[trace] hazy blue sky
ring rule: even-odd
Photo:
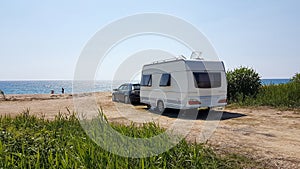
[[[225,62],[226,68],[231,69],[241,65],[252,67],[258,71],[263,78],[289,78],[296,72],[300,72],[300,0],[250,0],[188,1],[181,0],[121,1],[110,0],[102,2],[98,1],[36,1],[29,0],[23,1],[9,0],[11,1],[0,1],[0,80],[17,79],[72,79],[76,63],[82,49],[86,43],[96,32],[107,24],[123,17],[139,13],[150,12],[155,12],[173,15],[183,19],[194,25],[206,35],[215,47],[221,60]],[[104,79],[108,77],[98,77]]]

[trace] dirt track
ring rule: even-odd
[[[207,141],[217,152],[224,153],[236,153],[245,155],[258,161],[262,161],[267,164],[272,168],[300,168],[300,113],[291,111],[281,111],[274,109],[266,108],[244,109],[226,109],[223,113],[215,111],[211,119],[207,120],[208,113],[204,112],[198,115],[195,120],[190,120],[185,117],[189,114],[179,114],[178,112],[170,111],[162,115],[157,114],[152,111],[147,111],[144,106],[134,106],[111,102],[111,98],[110,93],[97,93],[95,98],[88,94],[78,97],[84,101],[95,101],[101,106],[109,121],[125,123],[127,124],[133,121],[137,123],[142,123],[152,121],[158,122],[163,127],[169,127],[178,119],[183,121],[183,124],[192,124],[194,125],[186,137],[190,141],[203,141],[203,132],[205,132],[205,126],[210,125],[217,125],[217,127]],[[50,119],[53,119],[58,112],[67,113],[66,107],[74,111],[72,95],[11,95],[7,97],[9,101],[0,101],[0,115],[9,114],[13,116],[28,108],[30,109],[30,113]],[[220,122],[217,117],[221,118]],[[178,130],[178,133],[183,132]]]

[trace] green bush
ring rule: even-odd
[[[297,73],[292,77],[291,82],[293,82],[300,83],[300,73]]]
[[[300,79],[300,75],[298,72],[291,80],[291,81],[285,84],[273,84],[265,86],[261,86],[258,93],[255,98],[253,97],[246,97],[243,101],[235,102],[239,105],[244,106],[267,106],[285,108],[300,108]]]
[[[244,67],[241,67],[237,68],[232,71],[227,71],[226,75],[228,84],[227,97],[229,102],[238,102],[242,101],[243,102],[248,97],[255,97],[258,93],[261,86],[261,82],[259,74],[252,69],[253,68]]]
[[[291,83],[274,85],[263,86],[260,90],[256,98],[247,98],[243,103],[239,103],[239,104],[249,106],[267,106],[278,107],[295,108],[299,108],[300,106],[300,83],[290,82]]]

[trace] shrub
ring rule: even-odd
[[[259,74],[254,70],[252,68],[244,67],[241,67],[237,68],[232,71],[228,71],[226,75],[227,75],[228,87],[227,93],[227,97],[229,102],[236,101],[234,102],[245,101],[246,96],[247,97],[255,97],[258,93],[261,86],[261,82]]]
[[[249,106],[266,106],[290,108],[300,108],[300,85],[299,81],[291,81],[291,82],[284,84],[276,84],[278,85],[273,84],[266,86],[262,86],[256,98],[246,98],[246,99],[243,103],[239,103],[240,105]]]
[[[300,73],[297,73],[292,77],[291,82],[293,82],[300,83]]]

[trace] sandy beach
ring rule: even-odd
[[[263,107],[251,108],[225,109],[224,113],[220,114],[221,118],[217,128],[207,141],[207,144],[212,146],[218,153],[238,153],[265,163],[272,167],[285,168],[300,168],[300,113],[292,111],[282,111],[275,109]],[[80,100],[85,101],[93,101],[102,107],[104,113],[110,122],[115,122],[129,124],[132,122],[139,123],[143,123],[153,121],[160,124],[160,126],[167,128],[174,123],[177,118],[178,112],[174,112],[170,111],[162,115],[160,115],[152,111],[147,111],[146,106],[138,106],[128,105],[121,103],[111,102],[111,92],[99,92],[97,93],[89,93],[77,95],[67,94],[59,94],[53,95],[49,94],[29,95],[6,95],[6,101],[0,101],[0,115],[6,115],[15,116],[23,111],[29,110],[30,114],[52,120],[60,112],[66,114],[75,111],[73,99],[75,97]],[[199,136],[206,121],[207,113],[199,114],[197,119],[192,121],[194,125],[186,138],[188,141],[200,141]]]

